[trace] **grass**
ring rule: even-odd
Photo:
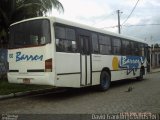
[[[51,88],[51,86],[46,86],[34,85],[30,85],[18,84],[8,83],[8,81],[6,80],[0,80],[0,95],[6,95],[11,93],[22,92],[34,90],[44,89],[49,88]]]

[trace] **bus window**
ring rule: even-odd
[[[70,40],[73,41],[71,40],[75,41],[75,30],[74,29],[66,28],[66,39],[68,40]]]
[[[122,54],[121,53],[121,40],[117,38],[112,38],[112,47],[113,51],[112,49],[113,54],[118,55]]]
[[[140,49],[140,46],[138,42],[134,42],[134,55],[136,56],[140,56],[140,51],[141,53]]]
[[[97,34],[93,33],[92,34],[92,52],[95,53],[99,53],[98,41],[98,37]]]
[[[132,41],[130,41],[130,46],[129,44],[130,48],[129,51],[130,49],[130,55],[134,55],[134,42]]]
[[[65,39],[66,35],[65,37],[65,28],[61,27],[56,27],[55,32],[56,38],[58,38]]]
[[[130,55],[130,45],[129,41],[125,40],[122,40],[122,47],[123,47],[122,51],[122,55]]]
[[[75,30],[70,28],[60,27],[61,26],[56,26],[55,29],[56,45],[56,51],[59,52],[76,52],[76,39]]]
[[[99,39],[100,53],[103,54],[111,54],[111,42],[110,37],[101,35],[99,35]]]
[[[10,37],[9,44],[10,48],[17,48],[27,46],[36,46],[43,45],[49,43],[50,43],[51,39],[50,41],[50,26],[49,21],[44,19],[45,20],[35,20],[24,22],[11,26],[10,31],[11,35],[10,33]]]
[[[140,49],[138,50],[140,50],[139,53],[140,56],[144,56],[144,49],[145,47],[143,43],[140,43],[139,46]]]

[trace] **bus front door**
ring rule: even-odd
[[[79,38],[80,42],[80,49],[81,47],[80,52],[81,52],[80,59],[81,64],[80,62],[81,68],[81,76],[80,85],[83,86],[91,85],[91,79],[92,81],[91,74],[91,54],[90,50],[91,52],[90,45],[90,37],[88,36],[82,36],[81,34]]]

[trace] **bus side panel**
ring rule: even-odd
[[[145,59],[143,57],[131,56],[133,57],[127,56],[122,56],[104,55],[99,55],[93,54],[92,57],[92,85],[95,85],[100,84],[100,76],[101,72],[104,68],[108,68],[110,70],[111,74],[111,81],[114,81],[123,79],[134,78],[139,76],[140,75],[140,71],[141,65],[145,67],[146,67],[146,59]],[[124,63],[122,63],[122,60],[124,60]],[[145,60],[142,60],[142,58],[144,59]],[[146,72],[146,69],[145,70]]]
[[[111,61],[109,56],[96,54],[92,54],[92,85],[95,85],[100,84],[100,75],[103,68],[106,67],[110,68],[111,66],[111,62],[109,61]]]
[[[55,82],[56,86],[63,87],[80,87],[80,79],[81,75],[80,60],[80,54],[78,53],[66,53],[56,52],[56,68],[57,80]]]
[[[119,70],[118,71],[118,66],[114,66],[117,67],[117,70],[114,70],[113,67],[113,60],[114,56],[112,55],[99,55],[93,54],[92,57],[92,85],[95,85],[100,84],[100,79],[101,71],[105,68],[109,69],[111,73],[111,81],[123,79],[126,77],[126,72]]]
[[[140,70],[142,66],[145,68],[146,68],[146,61],[145,57],[139,56],[114,56],[110,59],[113,59],[111,60],[112,64],[111,79],[113,81],[118,80],[131,78],[135,78],[139,76],[140,76]]]

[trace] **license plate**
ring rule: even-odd
[[[24,84],[30,84],[30,79],[28,78],[24,78],[23,81]]]

